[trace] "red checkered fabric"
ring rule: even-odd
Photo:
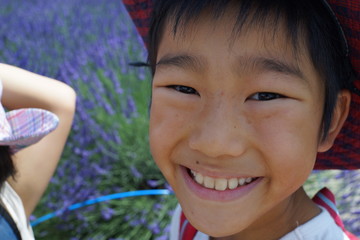
[[[318,155],[318,159],[316,165],[316,169],[360,169],[360,96],[356,94],[352,94],[352,101],[349,116],[342,130],[337,138],[333,147],[327,152]],[[352,64],[356,74],[355,86],[360,89],[360,0],[328,0],[342,27],[348,42],[350,50],[350,56]]]
[[[336,140],[334,146],[328,152],[319,154],[315,167],[315,169],[360,169],[360,96],[354,93],[353,92],[351,107],[348,119],[345,123],[343,128]],[[327,0],[335,13],[342,27],[348,42],[350,49],[350,55],[352,64],[356,74],[355,86],[360,89],[360,0]],[[149,28],[151,12],[153,4],[153,0],[123,0],[126,7],[146,45],[148,42],[147,36]]]
[[[127,9],[135,25],[145,44],[147,47],[148,41],[148,34],[150,22],[151,12],[153,4],[153,0],[123,0],[123,2]]]

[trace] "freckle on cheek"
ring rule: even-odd
[[[246,117],[246,122],[248,125],[252,125],[252,121],[247,118]]]
[[[196,161],[196,164],[199,164],[199,161]]]

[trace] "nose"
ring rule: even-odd
[[[214,107],[208,106],[201,111],[193,122],[193,127],[189,141],[189,145],[191,149],[201,152],[206,155],[213,158],[226,157],[236,157],[241,155],[246,150],[245,126],[247,124],[241,124],[242,120],[241,114],[239,112],[239,108],[227,106],[224,104],[214,104]]]

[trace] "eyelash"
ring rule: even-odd
[[[186,94],[192,94],[199,95],[199,94],[194,88],[186,86],[180,85],[170,85],[166,87],[176,90],[174,91],[176,91]]]
[[[264,101],[268,101],[281,98],[282,98],[286,97],[280,94],[269,92],[259,92],[254,94],[249,97],[249,100]],[[256,96],[258,97],[255,97]]]
[[[268,101],[281,98],[282,98],[286,97],[280,94],[269,92],[259,92],[252,95],[248,98],[249,100],[264,101]],[[199,94],[194,88],[186,86],[180,85],[170,85],[166,87],[176,90],[174,91],[177,91],[186,94],[194,94],[200,96]]]

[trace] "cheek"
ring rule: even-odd
[[[185,114],[181,111],[177,107],[172,105],[167,101],[159,96],[153,95],[152,104],[150,114],[150,124],[149,129],[150,147],[152,155],[156,163],[159,167],[163,173],[166,178],[171,175],[173,170],[171,164],[171,156],[174,151],[183,137],[186,131],[187,126],[186,125],[189,121]]]
[[[276,180],[284,184],[290,183],[292,179],[297,181],[301,184],[305,181],[312,170],[316,159],[320,122],[321,116],[310,109],[303,109],[295,106],[288,109],[270,113],[258,113],[257,119],[261,119],[254,123],[256,135],[256,141],[263,150],[263,154],[268,155],[265,159],[265,163]],[[264,114],[263,117],[259,115]],[[299,109],[296,111],[293,109]]]
[[[179,138],[184,135],[187,131],[189,123],[192,121],[195,109],[196,109],[196,103],[191,99],[180,99],[181,94],[175,93],[169,93],[169,90],[163,89],[158,89],[153,91],[152,103],[150,115],[150,141],[158,143],[161,145],[166,144],[166,145],[173,144]],[[169,150],[166,147],[165,150]]]

